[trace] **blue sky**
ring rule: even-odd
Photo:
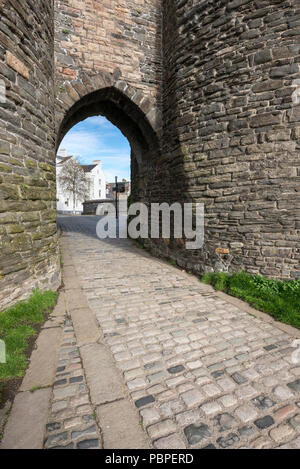
[[[67,153],[74,156],[79,160],[81,164],[90,164],[95,160],[101,160],[104,173],[105,173],[107,182],[114,182],[116,175],[120,181],[124,178],[130,181],[130,146],[128,140],[123,135],[118,128],[113,125],[104,116],[95,116],[87,119],[74,126],[65,136],[60,145],[59,150],[66,149]]]

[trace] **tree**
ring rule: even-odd
[[[78,200],[83,201],[88,197],[90,190],[90,182],[87,177],[86,174],[81,166],[75,159],[72,158],[64,163],[58,177],[59,183],[63,189],[67,192],[72,195],[73,199],[73,213],[75,213],[76,203]]]

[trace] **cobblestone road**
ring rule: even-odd
[[[122,374],[128,398],[138,413],[147,436],[154,448],[300,448],[300,366],[292,360],[294,337],[275,326],[256,318],[219,296],[195,278],[160,260],[150,257],[127,240],[100,241],[94,236],[96,217],[60,217],[64,242],[69,246],[82,289],[103,333],[103,341],[111,353],[116,366]],[[88,441],[98,447],[98,431],[92,421],[92,409],[84,398],[78,402],[86,416],[85,427],[95,434]],[[83,392],[88,393],[80,363],[72,377],[75,386],[82,386]],[[76,344],[65,337],[65,347]],[[47,443],[52,447],[56,442],[54,435]],[[73,337],[72,327],[64,333]],[[70,349],[68,353],[77,353]],[[80,362],[80,357],[73,358]]]

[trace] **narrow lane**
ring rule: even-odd
[[[73,261],[86,297],[103,333],[105,342],[122,374],[130,398],[154,447],[159,448],[245,448],[300,447],[299,427],[300,387],[300,367],[292,358],[294,337],[274,326],[252,316],[239,308],[217,296],[209,287],[200,283],[196,278],[144,253],[127,240],[98,240],[93,233],[97,217],[61,217],[59,221],[72,252]]]

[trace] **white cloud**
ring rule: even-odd
[[[98,126],[105,129],[115,129],[115,126],[103,116],[94,116],[89,118],[88,119],[90,124],[94,126]]]
[[[79,155],[85,158],[88,157],[94,158],[96,156],[102,156],[118,157],[120,156],[129,158],[130,154],[130,148],[127,149],[124,144],[119,145],[115,142],[111,142],[115,145],[109,145],[104,139],[102,135],[98,135],[94,132],[82,131],[70,132],[65,136],[60,145],[59,150],[66,149],[69,154]]]
[[[61,143],[59,149],[66,149],[69,154],[78,155],[78,154],[82,155],[86,153],[87,151],[92,154],[98,151],[101,147],[103,143],[100,136],[98,136],[93,133],[81,131],[71,132],[67,133]]]

